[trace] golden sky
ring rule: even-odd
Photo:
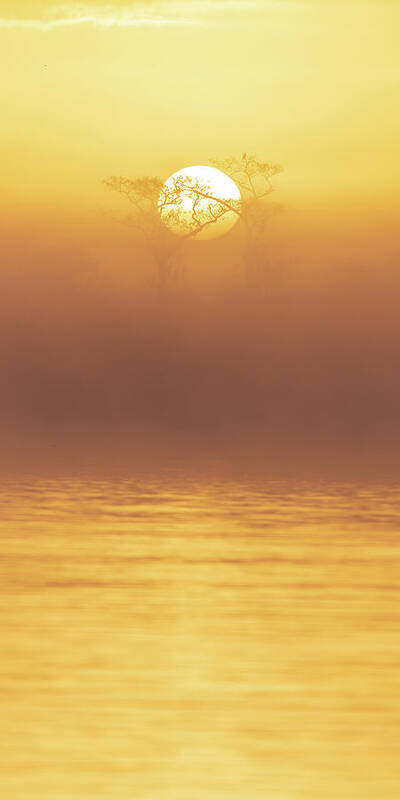
[[[0,100],[3,110],[0,143],[3,159],[1,203],[10,207],[15,202],[91,207],[102,199],[101,179],[110,174],[158,174],[162,177],[183,166],[245,150],[284,165],[285,171],[279,182],[281,200],[309,203],[351,202],[397,208],[400,173],[400,108],[398,102],[400,67],[397,33],[400,21],[400,5],[393,0],[266,0],[184,0],[169,2],[94,2],[58,4],[39,0],[2,0],[0,18],[0,45],[3,67]]]

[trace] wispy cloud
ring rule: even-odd
[[[0,28],[13,29],[31,29],[41,31],[50,31],[58,28],[75,26],[87,24],[96,26],[100,28],[150,26],[169,26],[173,25],[188,26],[199,24],[196,20],[174,19],[166,19],[154,17],[129,19],[111,18],[104,18],[91,16],[76,18],[67,18],[47,21],[31,19],[27,20],[0,19]]]
[[[0,16],[0,28],[11,29],[28,29],[40,31],[50,31],[61,28],[85,25],[92,25],[103,29],[148,26],[190,26],[198,24],[198,20],[175,16],[160,14],[147,14],[124,10],[114,12],[80,8],[68,10],[64,6],[58,15],[55,8],[51,17],[40,18],[5,18]]]
[[[31,15],[28,19],[21,16],[0,16],[0,29],[28,29],[40,31],[50,31],[60,28],[90,25],[105,29],[145,26],[188,26],[201,25],[206,17],[223,14],[226,20],[227,14],[281,9],[295,4],[302,4],[303,0],[167,0],[148,4],[141,2],[122,6],[118,9],[118,4],[98,6],[89,3],[77,5],[71,4],[50,6],[50,13],[45,15]],[[184,9],[185,15],[181,15]]]

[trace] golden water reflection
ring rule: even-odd
[[[0,739],[2,797],[13,800],[265,800],[396,800],[399,792],[400,768],[398,757],[400,631],[398,538],[400,527],[397,485],[369,486],[272,482],[212,482],[148,476],[115,481],[70,480],[5,482],[0,492],[2,660],[3,712]]]

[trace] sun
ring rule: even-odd
[[[158,207],[161,218],[165,225],[175,234],[197,239],[209,239],[216,238],[224,234],[233,227],[239,218],[241,198],[240,192],[234,181],[222,171],[214,167],[198,165],[184,168],[172,174],[164,183],[159,196]]]

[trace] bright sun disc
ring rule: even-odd
[[[221,236],[233,227],[237,221],[241,197],[238,187],[230,177],[217,168],[206,166],[190,166],[173,173],[165,182],[161,190],[158,205],[160,216],[167,227],[175,234],[200,239],[209,239]]]

